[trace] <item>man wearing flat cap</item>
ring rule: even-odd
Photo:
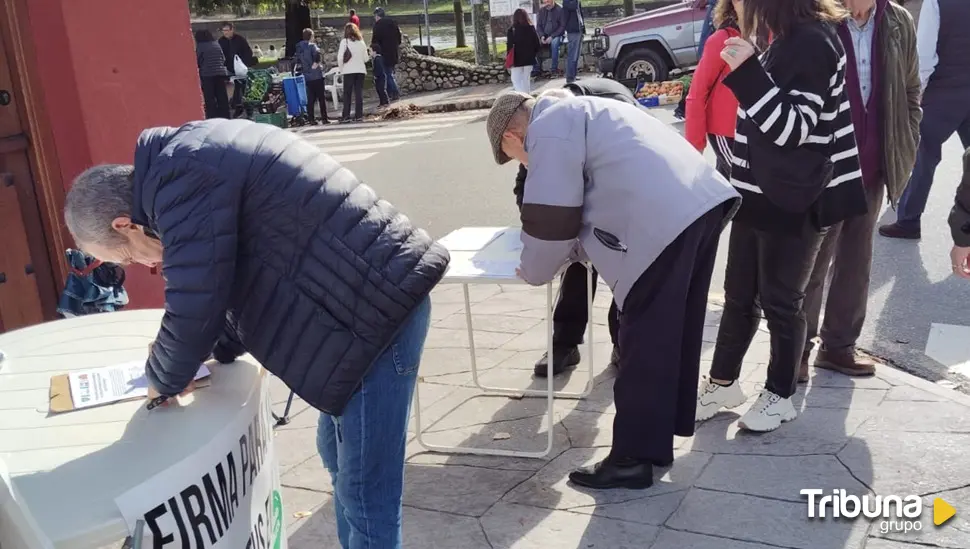
[[[673,436],[692,436],[707,298],[720,233],[737,208],[740,196],[681,135],[636,106],[600,97],[577,97],[562,89],[538,99],[512,91],[497,98],[485,124],[496,163],[504,164],[514,158],[528,168],[521,213],[523,247],[518,275],[532,285],[548,284],[566,264],[588,258],[611,288],[619,315],[619,367],[614,389],[616,410],[612,452],[602,463],[570,473],[570,481],[589,488],[646,488],[653,484],[653,465],[664,467],[673,461]]]

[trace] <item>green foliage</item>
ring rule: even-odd
[[[196,15],[230,14],[241,17],[267,15],[276,15],[285,11],[286,3],[292,0],[188,0],[190,11]],[[364,9],[378,5],[387,5],[387,0],[310,0],[311,8],[342,13],[351,8]]]

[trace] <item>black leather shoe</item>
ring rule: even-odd
[[[581,357],[577,346],[565,347],[553,346],[554,359],[553,366],[553,375],[559,375],[568,369],[577,365],[580,361]],[[542,378],[546,378],[548,373],[548,353],[544,353],[534,366],[534,376]]]
[[[879,234],[884,237],[896,239],[913,240],[921,240],[921,230],[901,226],[896,223],[880,226],[878,230]]]
[[[576,470],[569,474],[569,480],[577,485],[593,489],[612,489],[616,488],[637,489],[646,489],[653,485],[653,472],[651,463],[627,458],[618,458],[608,457],[596,465]]]

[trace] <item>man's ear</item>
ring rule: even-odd
[[[136,231],[138,231],[138,227],[133,223],[129,216],[119,216],[113,220],[111,224],[113,229],[114,229],[120,233],[125,234]]]

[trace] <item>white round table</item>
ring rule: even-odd
[[[70,371],[146,359],[147,347],[158,331],[162,310],[150,310],[99,314],[48,323],[0,335],[0,349],[6,356],[0,364],[0,546],[4,549],[81,549],[102,547],[125,538],[129,532],[114,498],[188,457],[249,409],[261,398],[261,367],[248,355],[232,365],[211,365],[212,384],[180,400],[182,404],[148,412],[143,399],[54,415],[48,414],[50,377]]]

